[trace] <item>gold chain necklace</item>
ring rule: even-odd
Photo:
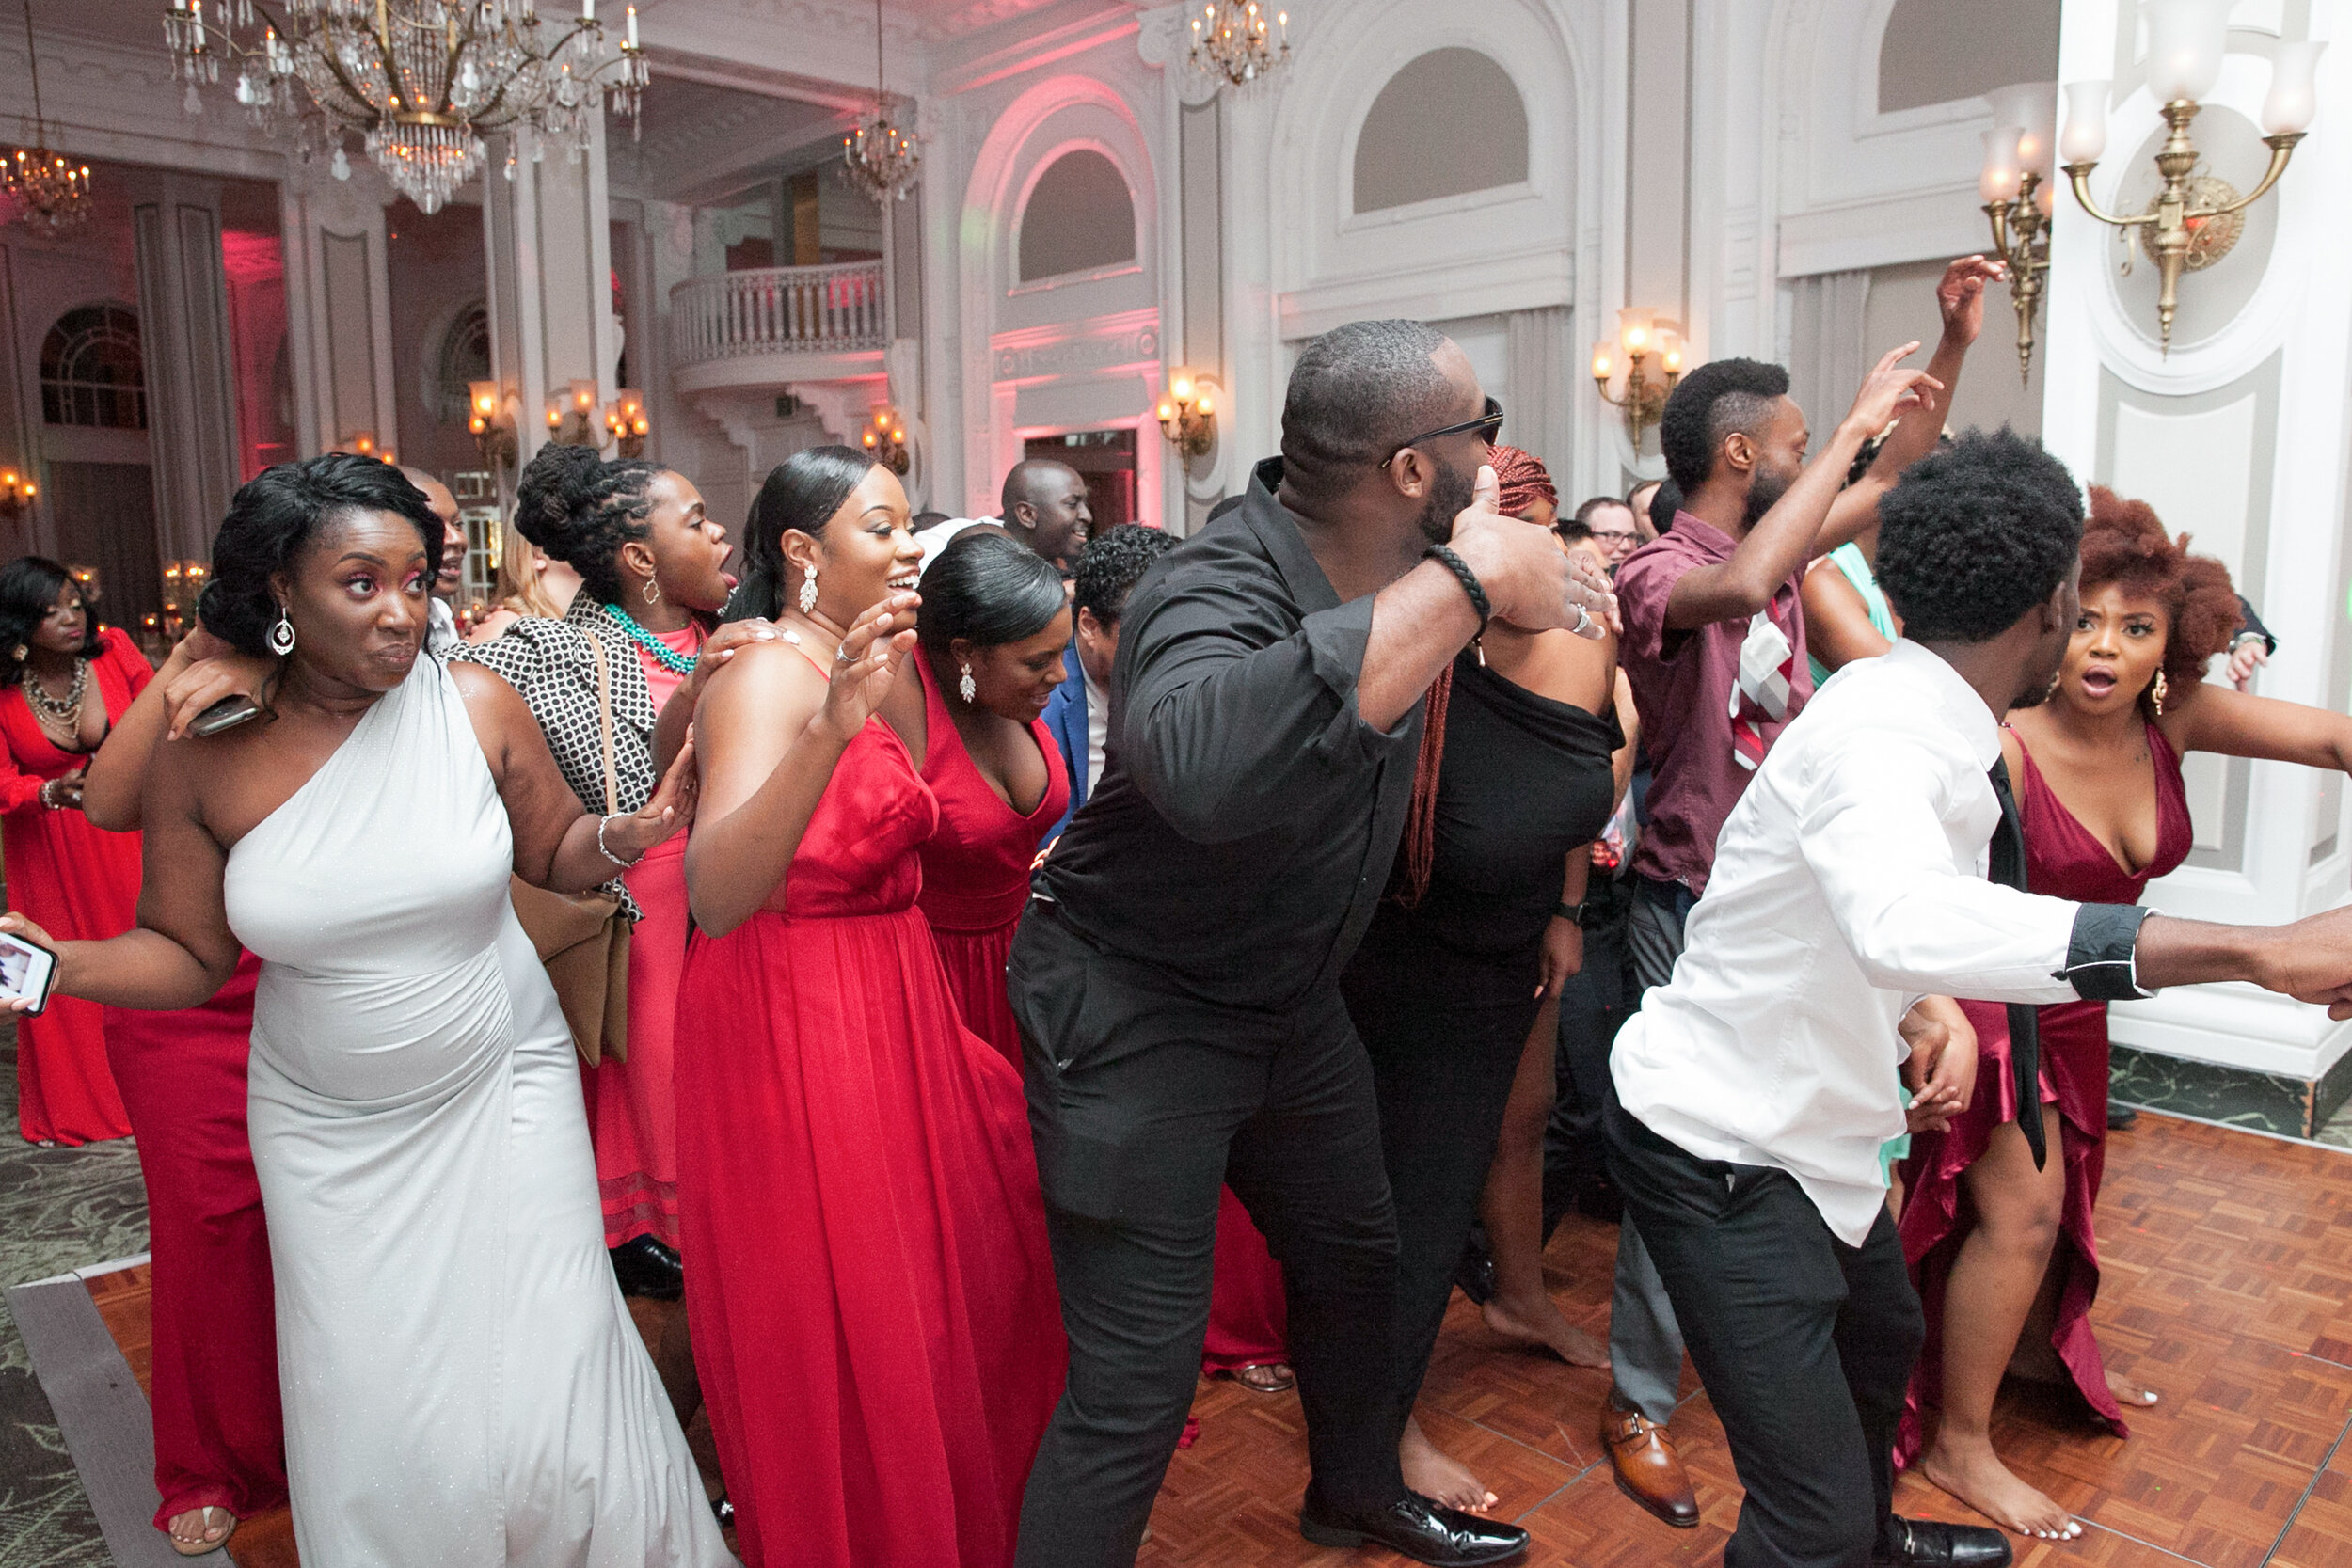
[[[38,712],[72,730],[78,730],[91,665],[87,659],[75,658],[72,682],[67,695],[64,699],[52,698],[41,686],[29,664],[21,673],[20,681],[26,696]]]

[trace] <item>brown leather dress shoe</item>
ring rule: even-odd
[[[1650,1421],[1637,1411],[1621,1408],[1613,1397],[1602,1410],[1600,1435],[1610,1456],[1617,1486],[1628,1497],[1663,1522],[1679,1528],[1695,1528],[1701,1520],[1692,1484],[1665,1428]]]

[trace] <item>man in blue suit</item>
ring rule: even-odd
[[[1152,563],[1179,543],[1161,530],[1133,524],[1117,526],[1088,543],[1076,559],[1074,586],[1075,631],[1063,655],[1067,678],[1056,688],[1041,716],[1061,752],[1071,783],[1070,807],[1046,832],[1041,843],[1057,838],[1087,800],[1102,771],[1108,725],[1107,689],[1118,643],[1120,620],[1131,592]]]

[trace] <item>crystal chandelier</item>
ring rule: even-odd
[[[1191,22],[1192,42],[1187,60],[1193,69],[1212,76],[1221,76],[1227,84],[1240,88],[1269,73],[1289,58],[1286,11],[1274,13],[1275,35],[1270,37],[1267,18],[1258,0],[1207,0]]]
[[[918,178],[921,154],[917,135],[896,123],[890,117],[891,99],[884,89],[883,43],[881,0],[876,0],[877,66],[877,96],[875,111],[860,119],[854,131],[844,138],[844,159],[848,180],[880,204],[895,197],[903,199]]]
[[[47,145],[29,1],[25,0],[24,20],[34,110],[32,148],[16,148],[0,160],[0,199],[29,230],[52,237],[86,222],[90,212],[89,170],[51,150]]]
[[[635,120],[648,78],[633,4],[626,8],[626,35],[616,55],[608,51],[594,0],[583,0],[577,22],[542,24],[533,0],[282,0],[282,14],[254,0],[172,0],[164,24],[191,113],[200,112],[199,87],[217,83],[225,56],[236,62],[235,98],[271,135],[292,135],[304,157],[321,143],[334,146],[336,176],[348,172],[340,143],[347,131],[360,132],[365,149],[394,186],[430,214],[483,166],[485,133],[528,129],[544,143],[564,146],[579,159],[604,107]]]

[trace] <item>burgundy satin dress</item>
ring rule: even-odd
[[[2088,1406],[2117,1436],[2129,1435],[2120,1407],[2110,1393],[2090,1317],[2100,1276],[2092,1215],[2103,1175],[2109,1062],[2106,1005],[2079,1001],[2039,1007],[2042,1101],[2058,1107],[2065,1178],[2064,1206],[2054,1264],[2062,1283],[2050,1341]],[[1915,1133],[1913,1153],[1901,1167],[1907,1186],[1899,1232],[1926,1315],[1927,1336],[1912,1379],[1896,1447],[1897,1464],[1907,1465],[1926,1447],[1922,1407],[1941,1402],[1942,1307],[1952,1259],[1975,1218],[1961,1183],[1962,1173],[1984,1151],[1994,1128],[2015,1117],[2006,1009],[1999,1004],[1963,1002],[1963,1006],[1979,1034],[1979,1058],[1973,1105],[1944,1132]],[[2150,880],[2181,865],[2194,839],[2178,755],[2155,725],[2146,729],[2155,778],[2159,842],[2154,859],[2137,873],[2125,872],[2106,846],[2067,810],[2026,752],[2018,799],[2025,833],[2029,891],[2082,902],[2137,904]]]
[[[1064,1381],[1067,1355],[1020,1073],[961,1022],[928,922],[917,910],[918,846],[936,830],[939,809],[898,736],[875,718],[841,754],[776,895],[732,933],[691,938],[679,998],[675,1065],[683,1243],[694,1283],[686,1299],[697,1363],[748,1568],[864,1568],[879,1564],[1009,1565],[1027,1472]]]

